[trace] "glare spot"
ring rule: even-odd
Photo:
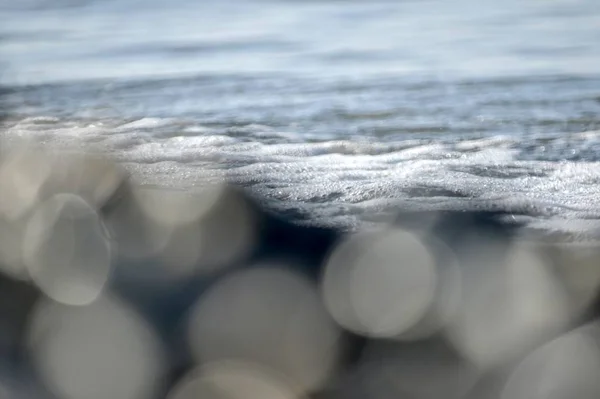
[[[24,221],[13,221],[0,219],[0,270],[5,273],[15,278],[23,280],[28,280],[29,276],[26,269],[23,264],[22,257],[22,246],[24,231]]]
[[[372,340],[364,349],[357,370],[348,376],[344,382],[344,391],[356,391],[360,393],[349,392],[341,397],[358,398],[370,397],[381,398],[390,397],[424,399],[437,399],[441,398],[454,399],[465,398],[465,394],[474,386],[480,375],[478,369],[458,355],[452,348],[440,340],[421,341],[408,344],[389,340]]]
[[[462,274],[457,260],[452,251],[446,245],[439,241],[430,238],[429,243],[432,254],[435,253],[437,262],[437,282],[432,304],[428,310],[418,322],[398,336],[397,339],[404,341],[414,341],[424,339],[429,337],[444,329],[449,322],[451,321],[458,310],[460,305],[462,281]]]
[[[104,399],[109,398],[132,399],[144,399],[152,396],[161,383],[163,358],[155,336],[143,320],[121,302],[114,298],[102,297],[90,305],[86,306],[72,307],[50,302],[42,302],[33,314],[29,334],[29,347],[33,363],[46,385],[61,398],[70,399]]]
[[[158,189],[156,188],[142,188],[133,192],[136,200],[142,211],[150,218],[161,225],[168,226],[176,226],[197,221],[213,208],[223,188],[218,186],[210,189],[204,189],[200,195],[187,191]]]
[[[494,244],[474,241],[470,245],[472,255],[468,264],[462,264],[463,271],[460,310],[448,328],[449,337],[463,354],[482,367],[487,367],[505,361],[527,349],[547,335],[560,331],[568,321],[567,298],[540,255],[524,245],[515,244],[509,250],[505,258],[496,258],[490,255],[498,252],[485,246]]]
[[[189,334],[192,350],[199,362],[209,362],[227,359],[238,359],[260,364],[279,371],[300,391],[312,390],[320,386],[329,376],[336,362],[339,349],[339,331],[323,307],[316,289],[309,282],[287,270],[272,268],[257,268],[236,273],[221,281],[202,298],[191,315]]]
[[[559,279],[567,291],[573,314],[578,315],[587,309],[598,293],[600,286],[600,267],[598,267],[598,259],[600,259],[600,253],[599,249],[596,245],[587,243],[569,243],[565,244],[541,245],[539,250],[543,251],[551,256],[553,266]]]
[[[123,200],[109,217],[109,224],[119,246],[119,252],[127,257],[135,259],[143,259],[155,256],[165,264],[165,272],[176,278],[196,273],[212,272],[234,263],[247,255],[252,248],[256,239],[256,223],[252,212],[240,194],[225,187],[207,187],[199,192],[183,192],[172,190],[136,187],[130,189],[130,195]]]
[[[122,197],[114,206],[114,208],[107,211],[106,222],[112,237],[116,240],[119,255],[125,260],[136,259],[144,259],[154,256],[162,251],[168,242],[171,230],[158,226],[142,212],[136,200],[135,191],[140,190],[140,188],[128,185],[127,190],[123,190]]]
[[[398,229],[353,236],[336,249],[327,264],[322,287],[326,306],[336,321],[345,328],[360,334],[374,337],[387,338],[396,337],[416,325],[429,309],[434,299],[437,282],[436,268],[434,260],[428,250],[417,237],[410,233]]]
[[[526,357],[524,361],[515,368],[506,385],[500,399],[562,399],[566,398],[593,399],[600,397],[600,349],[599,345],[600,331],[597,324],[593,324],[581,328],[560,337],[544,345]]]
[[[263,367],[251,363],[226,361],[203,366],[184,377],[168,395],[166,399],[245,399],[249,398],[272,399],[296,399],[300,398],[282,379],[273,372]]]
[[[26,228],[23,244],[23,260],[31,277],[44,293],[55,300],[66,304],[79,305],[91,302],[99,295],[108,279],[111,265],[111,249],[101,222],[96,212],[80,197],[70,194],[59,194],[40,204],[35,210]]]
[[[52,172],[52,168],[50,168],[47,156],[40,152],[34,151],[26,147],[10,152],[2,161],[0,165],[0,191],[2,194],[0,197],[0,214],[10,220],[14,220],[23,216],[35,205],[38,200],[42,188]]]
[[[55,154],[51,164],[52,172],[44,189],[44,195],[49,196],[63,192],[73,193],[81,197],[96,210],[103,207],[124,183],[128,177],[124,170],[115,163],[107,159],[86,154],[73,155],[65,157]]]

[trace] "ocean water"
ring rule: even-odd
[[[2,122],[3,143],[25,138],[52,148],[93,151],[115,157],[142,183],[193,190],[208,181],[225,178],[249,188],[302,222],[332,225],[350,229],[384,218],[395,209],[505,209],[536,230],[580,240],[600,237],[600,3],[596,0],[505,0],[501,2],[466,0],[338,1],[234,0],[229,2],[180,0],[0,0],[0,84],[6,88],[0,101],[9,118]]]

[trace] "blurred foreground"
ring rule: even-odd
[[[260,200],[225,182],[192,191],[174,191],[139,185],[111,160],[83,154],[60,153],[24,146],[5,151],[0,162],[0,398],[129,399],[255,398],[266,399],[318,398],[500,398],[505,399],[600,398],[600,327],[596,322],[596,298],[600,281],[599,248],[536,242],[505,215],[486,212],[398,213],[397,219],[358,234],[296,225],[266,208]]]

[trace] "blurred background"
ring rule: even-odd
[[[373,0],[230,0],[0,0],[0,398],[98,399],[103,398],[141,399],[460,398],[478,399],[595,398],[600,397],[597,309],[600,224],[600,2],[596,0]]]

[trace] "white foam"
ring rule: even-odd
[[[63,121],[55,118],[36,117],[19,121],[8,128],[4,138],[10,141],[16,137],[38,140],[53,148],[83,148],[107,154],[124,163],[134,176],[146,183],[187,189],[225,177],[232,181],[249,187],[281,207],[301,210],[318,222],[352,226],[398,207],[459,209],[472,208],[504,209],[532,215],[532,226],[553,231],[599,235],[596,223],[571,221],[600,218],[600,199],[597,188],[600,178],[600,162],[555,162],[565,148],[577,151],[594,145],[598,140],[598,131],[543,138],[543,144],[548,150],[545,157],[531,157],[528,150],[541,145],[536,136],[524,140],[503,136],[448,141],[419,139],[386,141],[346,138],[308,142],[301,136],[257,125],[239,127],[233,134],[228,129],[189,124],[180,130],[175,119],[146,118],[132,122]]]
[[[118,130],[122,131],[150,128],[155,128],[160,126],[164,126],[170,122],[168,119],[154,118],[143,118],[121,125]]]

